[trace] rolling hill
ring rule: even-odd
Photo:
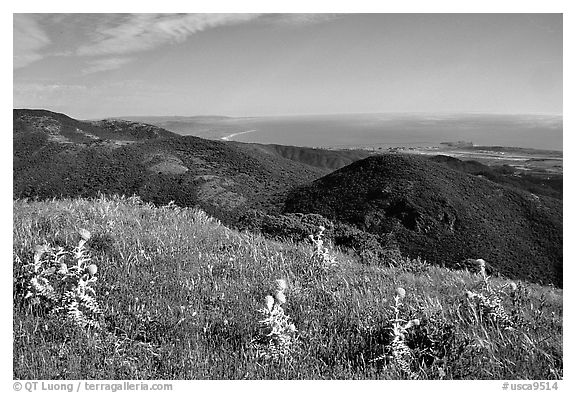
[[[363,230],[383,237],[393,233],[403,254],[413,257],[420,256],[433,263],[455,267],[465,258],[483,258],[506,276],[562,286],[562,202],[552,198],[539,196],[452,169],[423,157],[411,155],[388,154],[370,157],[347,166],[292,192],[286,202],[284,212],[318,213],[330,219],[354,225]]]
[[[284,197],[291,187],[308,182],[327,174],[329,170],[311,166],[255,149],[243,148],[239,145],[175,134],[155,126],[121,120],[79,121],[62,114],[41,110],[16,109],[14,113],[13,141],[14,151],[14,198],[34,197],[45,198],[64,196],[94,196],[99,193],[112,194],[140,195],[144,200],[164,205],[173,200],[180,206],[199,206],[222,219],[233,221],[237,211],[247,208],[255,208],[273,211],[281,207]]]
[[[269,144],[245,143],[231,141],[230,143],[240,148],[249,151],[256,151],[291,160],[296,162],[323,169],[334,170],[341,168],[361,159],[371,156],[371,152],[364,150],[331,150],[315,148]]]
[[[430,157],[430,160],[444,165],[450,168],[458,170],[465,173],[483,177],[496,183],[518,188],[541,196],[546,196],[558,199],[562,199],[563,195],[563,178],[562,174],[547,173],[544,175],[530,172],[520,172],[507,165],[493,165],[489,166],[473,160],[462,160],[446,155],[437,155]]]

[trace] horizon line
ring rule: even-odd
[[[540,116],[563,117],[563,113],[543,112],[497,112],[475,111],[380,111],[378,112],[339,112],[307,113],[274,114],[264,115],[236,115],[214,114],[195,114],[191,115],[173,114],[142,114],[101,116],[86,118],[77,117],[74,115],[75,118],[85,120],[120,119],[124,118],[147,117],[169,117],[176,118],[213,117],[222,117],[234,119],[257,118],[288,117],[327,116],[342,116],[365,115],[452,115],[488,115],[511,116]],[[65,112],[43,108],[39,108],[19,107],[12,110],[42,110],[73,116]]]

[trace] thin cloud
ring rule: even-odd
[[[300,26],[305,25],[322,23],[327,22],[340,18],[343,14],[315,13],[288,13],[286,14],[268,14],[267,18],[270,23],[281,25],[296,26]]]
[[[115,57],[113,58],[105,58],[101,59],[93,60],[89,62],[89,67],[85,68],[82,72],[84,75],[100,72],[112,70],[117,69],[130,62],[134,59],[126,57]]]
[[[73,91],[86,90],[87,88],[85,85],[71,84],[47,83],[27,82],[14,82],[14,92],[31,93],[56,92]]]
[[[42,49],[49,45],[51,41],[44,30],[39,25],[36,15],[28,14],[14,14],[13,19],[14,26],[13,67],[16,69],[24,67],[43,58]]]
[[[14,69],[25,67],[48,56],[83,56],[95,57],[81,73],[88,74],[117,69],[133,60],[125,55],[150,50],[165,45],[182,42],[194,34],[216,27],[248,23],[256,20],[280,26],[295,27],[326,22],[342,16],[338,14],[303,13],[291,14],[257,14],[235,13],[233,14],[14,14]],[[51,41],[49,34],[59,33],[59,41]],[[62,34],[61,26],[68,26]],[[50,45],[51,54],[45,50]]]
[[[96,31],[93,36],[91,42],[78,48],[77,55],[94,56],[133,53],[152,49],[159,46],[183,41],[191,35],[215,27],[243,23],[256,19],[261,14],[132,14],[122,15],[119,19],[117,16]]]

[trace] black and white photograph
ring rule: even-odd
[[[14,390],[41,391],[29,381],[44,381],[42,390],[86,391],[116,388],[120,390],[171,390],[170,381],[219,380],[279,380],[500,381],[491,390],[560,390],[564,375],[563,234],[563,12],[430,12],[196,13],[192,2],[183,13],[51,12],[13,12],[12,257],[12,377]]]

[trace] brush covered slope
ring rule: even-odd
[[[433,263],[454,267],[465,258],[483,258],[505,276],[562,286],[562,201],[553,198],[541,197],[454,170],[425,158],[411,155],[388,154],[368,158],[354,163],[300,188],[291,193],[285,205],[285,212],[318,213],[330,219],[352,224],[363,230],[388,238],[392,233],[404,254],[414,258],[420,256]]]
[[[415,270],[364,264],[332,250],[328,252],[337,262],[326,269],[314,256],[315,245],[274,242],[253,234],[231,230],[198,210],[173,206],[157,207],[134,198],[102,198],[91,200],[75,198],[50,201],[14,201],[13,378],[18,380],[87,379],[175,380],[180,379],[496,379],[546,380],[563,378],[562,323],[562,289],[490,277],[486,285],[480,274],[419,264]],[[88,329],[79,328],[56,304],[39,293],[26,297],[33,278],[37,284],[47,280],[56,286],[68,263],[68,278],[76,261],[60,260],[56,271],[45,264],[35,271],[24,268],[52,258],[49,251],[55,247],[70,250],[82,244],[92,280],[93,298],[99,307],[98,326]],[[266,295],[275,295],[276,279],[283,279],[283,314],[296,329],[282,359],[268,359],[260,344],[270,338],[261,329]],[[412,324],[400,341],[393,333],[396,303],[400,317]],[[501,302],[498,309],[477,301],[489,288]],[[397,351],[403,344],[404,356]]]
[[[453,169],[477,176],[481,176],[494,182],[527,191],[542,196],[546,196],[558,199],[562,199],[563,187],[563,175],[554,173],[538,174],[518,170],[508,165],[495,165],[489,166],[473,160],[461,160],[450,156],[442,155],[438,155],[428,158],[431,160],[444,165]]]
[[[281,207],[285,194],[294,186],[308,182],[327,174],[328,170],[311,166],[253,149],[246,149],[224,142],[207,140],[191,136],[180,136],[155,126],[121,120],[106,120],[89,122],[75,120],[65,115],[42,110],[14,110],[13,144],[14,148],[14,198],[30,197],[47,198],[66,196],[94,196],[98,193],[141,196],[145,200],[164,205],[172,200],[180,206],[199,206],[221,218],[233,221],[238,211],[247,208],[257,208],[272,211]]]
[[[230,142],[241,148],[264,152],[274,156],[285,158],[297,162],[320,168],[334,170],[341,168],[361,159],[371,156],[374,153],[364,150],[332,150],[295,146],[289,146],[273,144],[241,143],[239,142]]]

